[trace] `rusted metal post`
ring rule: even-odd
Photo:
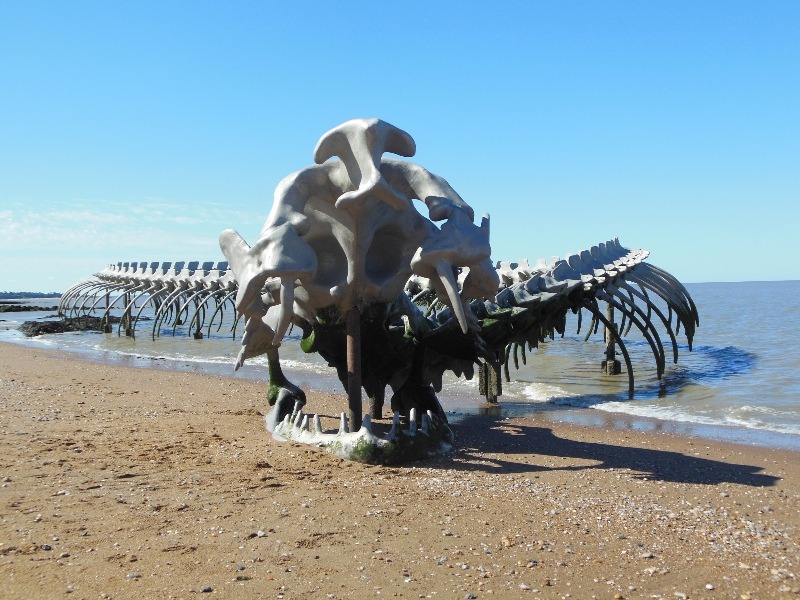
[[[502,364],[501,359],[497,358],[494,360],[488,360],[480,364],[479,371],[479,393],[485,397],[488,403],[497,404],[499,395],[502,395],[502,385],[501,368]]]
[[[382,419],[382,411],[385,399],[385,386],[384,388],[378,389],[373,396],[369,397],[369,403],[370,413],[373,419]]]
[[[621,362],[616,359],[616,345],[614,337],[606,326],[605,330],[605,344],[606,342],[605,359],[602,363],[602,369],[605,374],[610,375],[616,375],[621,373]],[[614,308],[612,304],[608,303],[606,309],[606,319],[616,328],[614,321]]]
[[[104,333],[112,333],[111,318],[110,311],[108,310],[110,303],[110,293],[106,291],[105,298],[105,309],[106,309],[104,322],[103,325],[103,329]]]
[[[203,339],[202,326],[200,315],[196,314],[197,325],[196,326],[195,331],[193,335],[194,339]],[[200,302],[196,299],[192,302],[194,302],[195,310],[195,314],[200,310],[199,306]]]
[[[126,307],[123,316],[125,331],[127,337],[132,337],[131,322],[131,312],[129,306],[130,297],[128,292],[126,292],[124,297],[125,307]]]
[[[346,312],[346,344],[348,379],[347,385],[348,395],[348,418],[350,430],[355,431],[361,428],[362,418],[362,405],[361,384],[362,380],[361,363],[360,310],[354,306]]]

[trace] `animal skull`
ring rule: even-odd
[[[441,301],[450,306],[464,334],[477,324],[463,304],[470,299],[495,296],[499,281],[490,259],[488,215],[479,227],[473,223],[474,213],[446,181],[412,162],[382,157],[386,151],[409,157],[415,153],[415,141],[405,132],[379,119],[359,119],[346,122],[322,136],[313,154],[317,164],[287,176],[276,188],[273,207],[257,242],[251,247],[233,229],[222,232],[219,243],[239,282],[236,309],[248,319],[237,368],[249,357],[266,352],[269,347],[279,345],[293,317],[311,322],[319,309],[333,307],[343,316],[349,308],[396,301],[412,274],[429,278]],[[413,199],[424,201],[430,218],[426,218],[414,208]],[[461,268],[467,272],[461,295],[456,279]],[[440,229],[433,221],[444,221]]]

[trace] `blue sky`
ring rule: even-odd
[[[379,117],[409,132],[417,141],[416,161],[445,178],[478,213],[491,213],[493,257],[497,260],[562,256],[617,235],[625,246],[649,248],[652,261],[687,282],[799,279],[800,121],[800,8],[799,2],[335,2],[0,2],[0,256],[5,271],[0,290],[60,291],[111,262],[131,260],[219,260],[218,232],[231,226],[253,243],[271,206],[273,189],[282,177],[311,163],[314,145],[323,132],[353,117]]]

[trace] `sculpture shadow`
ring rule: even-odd
[[[712,485],[731,483],[755,487],[775,486],[781,478],[759,472],[764,469],[759,466],[719,461],[656,448],[636,448],[599,442],[585,442],[557,436],[550,428],[521,425],[485,415],[469,415],[451,426],[459,448],[459,460],[436,461],[430,466],[460,470],[477,470],[492,473],[531,473],[547,471],[576,471],[598,469],[625,469],[636,473],[635,478],[645,480]],[[514,456],[523,454],[547,457],[580,459],[591,462],[587,464],[566,464],[562,466],[519,462],[514,460]],[[478,457],[475,452],[498,454],[487,461],[485,456]]]

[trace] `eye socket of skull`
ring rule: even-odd
[[[389,224],[381,227],[376,231],[365,258],[365,271],[369,280],[380,285],[395,277],[400,270],[410,270],[407,266],[408,262],[406,249],[408,237],[400,228],[393,224]],[[405,258],[405,263],[401,264]]]
[[[347,258],[337,239],[331,234],[307,237],[304,241],[310,245],[316,255],[318,264],[316,273],[313,282],[324,287],[331,287],[339,284],[347,278],[348,266]]]

